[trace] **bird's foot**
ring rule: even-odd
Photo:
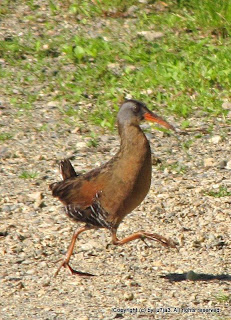
[[[145,239],[147,239],[154,240],[159,242],[160,243],[164,246],[167,247],[176,248],[176,244],[173,240],[169,239],[166,238],[162,236],[155,233],[151,233],[143,232],[141,237],[141,241],[142,239],[146,244]]]
[[[157,241],[166,247],[177,248],[176,246],[177,244],[173,241],[155,233],[150,233],[142,231],[137,232],[127,237],[120,240],[117,238],[116,234],[115,230],[113,233],[112,231],[112,243],[115,245],[122,245],[131,241],[138,239],[140,239],[145,242],[146,245],[145,239],[148,239]]]
[[[72,275],[76,275],[84,277],[84,276],[88,277],[95,276],[95,275],[88,273],[75,270],[70,266],[68,261],[65,260],[67,259],[64,259],[58,268],[54,275],[55,278],[57,276],[59,272],[62,267],[67,268],[68,268],[71,274]]]

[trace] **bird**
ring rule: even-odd
[[[157,241],[166,247],[176,247],[175,242],[155,233],[140,231],[134,233],[122,239],[117,239],[117,230],[122,220],[138,206],[143,200],[147,194],[150,188],[152,167],[150,143],[139,125],[144,120],[154,122],[170,130],[176,131],[174,127],[161,117],[149,110],[144,103],[133,99],[129,99],[124,101],[119,110],[117,116],[118,131],[120,138],[120,146],[118,152],[107,162],[101,166],[83,174],[76,173],[69,159],[65,159],[60,162],[60,172],[62,177],[61,181],[53,183],[49,186],[53,196],[59,199],[63,204],[67,216],[76,222],[81,222],[85,224],[79,228],[74,232],[69,247],[65,256],[54,275],[57,276],[62,267],[68,268],[72,275],[87,276],[94,276],[93,274],[76,270],[71,267],[69,262],[77,239],[82,232],[92,229],[105,228],[111,232],[113,245],[122,245],[136,239],[146,240],[147,239]]]

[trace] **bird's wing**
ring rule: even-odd
[[[100,198],[103,192],[105,185],[107,182],[107,176],[105,176],[105,172],[102,168],[95,169],[83,175],[77,175],[69,160],[63,160],[60,165],[61,174],[64,180],[50,185],[53,196],[58,198],[65,206],[65,210],[68,216],[74,220],[84,222],[96,227],[112,228],[111,224],[107,221],[108,213],[101,204]]]
[[[65,205],[78,205],[79,209],[84,209],[92,204],[97,195],[103,190],[104,186],[107,181],[104,176],[100,172],[100,168],[92,170],[86,174],[81,175],[77,175],[73,167],[68,159],[66,159],[61,162],[60,167],[61,174],[64,180],[59,182],[54,183],[49,186],[52,191],[52,195],[57,198]]]

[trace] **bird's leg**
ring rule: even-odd
[[[119,240],[116,235],[116,231],[112,231],[112,243],[115,245],[122,245],[131,241],[138,239],[145,240],[143,239],[148,239],[157,241],[163,245],[163,246],[168,247],[175,248],[176,246],[176,245],[173,241],[155,233],[149,233],[142,231],[137,232],[123,239]]]
[[[64,259],[55,273],[54,277],[56,277],[58,274],[61,268],[64,267],[64,268],[68,267],[72,275],[87,276],[94,276],[91,274],[82,272],[74,270],[69,264],[70,258],[73,252],[74,246],[79,234],[89,229],[89,227],[88,226],[84,226],[79,229],[76,230],[73,235],[72,238],[70,245],[66,254],[65,259]]]

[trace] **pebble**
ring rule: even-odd
[[[222,104],[222,108],[225,109],[230,110],[231,108],[231,102],[227,101]]]
[[[127,13],[130,14],[132,14],[138,10],[139,10],[139,7],[135,5],[132,6],[127,9]]]
[[[87,242],[81,245],[81,251],[87,251],[92,250],[100,246],[99,242],[89,239]]]
[[[213,167],[215,164],[215,159],[213,158],[206,158],[202,161],[204,162],[204,167]]]
[[[134,298],[134,294],[132,293],[126,292],[124,295],[124,300],[127,301],[132,301]]]
[[[41,280],[40,281],[41,285],[44,287],[46,287],[50,285],[51,281],[50,277],[46,276],[43,276]]]
[[[77,142],[75,146],[76,146],[76,148],[81,150],[87,148],[88,147],[87,142],[83,141],[78,141],[80,142]]]
[[[40,200],[44,198],[42,197],[44,197],[42,192],[38,191],[39,192],[36,192],[28,194],[29,197],[35,200]]]
[[[137,34],[144,37],[147,41],[154,41],[156,39],[160,38],[164,36],[164,33],[163,32],[147,31],[140,31],[142,32],[138,32]]]
[[[218,163],[218,168],[222,169],[227,168],[227,161],[225,160],[223,160]]]
[[[51,101],[47,103],[47,107],[51,108],[56,107],[60,104],[59,101]]]
[[[213,136],[210,140],[212,143],[217,144],[221,142],[222,138],[221,136],[217,135],[215,136]]]
[[[30,269],[25,272],[29,275],[32,275],[36,273],[35,269]]]
[[[225,168],[229,170],[231,170],[231,161],[230,159],[227,163]]]
[[[47,263],[44,261],[43,261],[38,265],[42,268],[47,268]]]

